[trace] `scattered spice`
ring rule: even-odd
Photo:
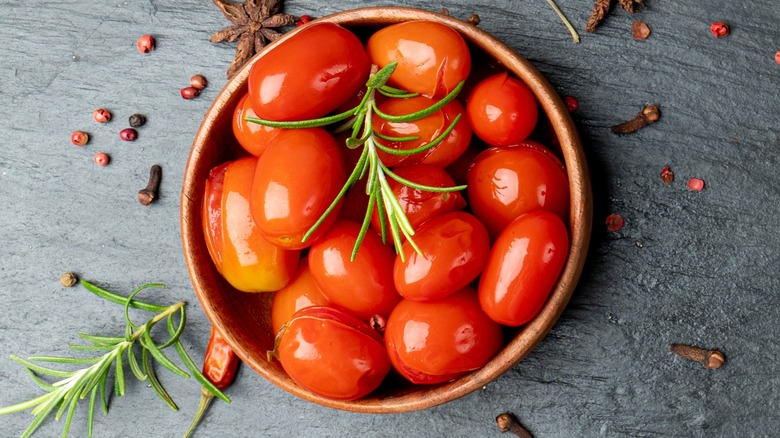
[[[780,64],[780,51],[777,51],[775,54],[775,60],[777,64]]]
[[[481,20],[478,14],[475,13],[471,13],[468,18],[467,16],[466,22],[474,26],[478,26],[481,21]]]
[[[103,167],[109,164],[110,160],[110,159],[109,155],[103,152],[99,152],[94,155],[93,160],[96,165]]]
[[[577,99],[572,96],[565,96],[564,98],[564,102],[569,112],[572,113],[576,112],[579,108],[579,104]]]
[[[586,24],[586,32],[594,32],[599,25],[604,21],[610,10],[615,0],[595,0],[592,13]],[[618,0],[618,2],[623,9],[630,13],[636,12],[638,6],[644,5],[644,0]]]
[[[156,41],[151,35],[145,34],[138,38],[136,45],[138,50],[142,53],[147,53],[154,50]]]
[[[259,52],[269,43],[279,38],[282,34],[274,29],[279,27],[292,25],[296,23],[295,18],[291,15],[281,13],[282,5],[282,0],[247,0],[243,3],[233,3],[222,0],[212,0],[233,25],[216,32],[210,37],[210,42],[217,43],[226,41],[231,42],[238,40],[235,58],[228,68],[226,75],[229,79],[255,54]]]
[[[194,87],[190,86],[181,89],[180,93],[182,97],[183,98],[188,100],[193,99],[199,96],[200,92],[200,90]]]
[[[517,419],[512,413],[507,412],[501,414],[496,417],[496,422],[498,427],[501,432],[509,432],[514,434],[515,436],[523,438],[534,438],[526,428],[521,425]]]
[[[147,206],[158,199],[158,192],[162,174],[162,170],[160,165],[156,164],[151,166],[149,179],[146,187],[138,192],[138,200],[142,205]]]
[[[203,75],[197,74],[198,75],[193,75],[190,79],[190,85],[195,88],[199,90],[205,89],[208,84],[207,80]]]
[[[71,272],[65,272],[60,278],[60,282],[63,287],[71,287],[75,286],[78,282],[79,281],[78,277],[75,273]]]
[[[635,118],[620,124],[610,127],[611,131],[616,134],[627,134],[635,132],[644,127],[657,121],[660,117],[660,109],[655,105],[647,105],[639,112]]]
[[[371,327],[378,333],[384,333],[386,326],[386,319],[380,315],[376,315],[372,316],[369,322]]]
[[[719,21],[711,24],[710,28],[711,34],[716,38],[720,38],[728,36],[730,32],[730,29],[728,24],[724,22]]]
[[[560,8],[557,5],[554,0],[547,0],[547,2],[558,16],[565,26],[569,32],[573,39],[574,43],[580,43],[580,38],[576,30]]]
[[[144,125],[146,121],[146,117],[144,115],[140,114],[134,114],[129,117],[129,125],[134,128],[136,128],[140,127]]]
[[[134,141],[137,139],[138,133],[136,129],[132,128],[127,128],[125,129],[124,129],[119,132],[119,136],[122,140],[127,141]]]
[[[622,216],[616,213],[611,213],[613,214],[608,215],[605,221],[606,227],[609,232],[616,232],[623,228],[624,224],[624,220]]]
[[[299,17],[295,24],[298,27],[302,26],[308,23],[313,19],[310,15],[303,15]]]
[[[662,170],[660,174],[660,177],[664,183],[668,185],[674,181],[674,174],[672,170],[671,170],[669,166],[665,166]]]
[[[708,369],[717,369],[725,363],[725,356],[720,350],[716,349],[707,350],[697,347],[685,344],[676,344],[674,343],[669,345],[669,350],[673,353],[683,358],[701,363]]]
[[[698,192],[703,190],[705,184],[703,180],[698,178],[690,178],[687,184],[689,190]]]
[[[647,24],[639,20],[637,20],[632,23],[632,32],[634,40],[643,40],[649,37],[650,33],[651,33],[650,29]]]
[[[82,131],[74,131],[71,135],[71,141],[74,145],[79,146],[83,146],[87,144],[89,140],[89,136],[86,132]]]
[[[112,115],[107,109],[103,108],[98,108],[93,111],[93,118],[96,122],[101,123],[106,123],[110,121],[112,117]]]

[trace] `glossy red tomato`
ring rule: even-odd
[[[414,229],[427,220],[437,215],[451,211],[459,210],[465,207],[465,202],[462,195],[458,192],[433,192],[416,189],[397,182],[388,177],[390,186],[404,210],[410,223]],[[397,175],[415,183],[435,187],[453,187],[455,183],[445,170],[437,166],[421,164],[401,167],[394,170]],[[381,229],[378,214],[375,212],[372,218],[372,228],[379,233]]]
[[[260,118],[281,121],[301,120],[322,117],[338,107],[357,93],[367,80],[370,68],[370,63],[360,40],[351,32],[333,23],[316,23],[308,26],[282,43],[273,45],[251,67],[248,80],[249,94],[253,109]]]
[[[480,308],[474,289],[466,288],[443,299],[423,302],[404,299],[394,309],[387,322],[385,333],[385,342],[391,362],[398,372],[413,383],[420,384],[433,384],[452,380],[470,371],[484,366],[502,346],[502,334],[500,326],[489,318]]]
[[[275,137],[258,161],[253,182],[251,205],[252,216],[262,232],[269,241],[281,247],[295,249],[307,247],[327,230],[338,215],[338,209],[332,213],[308,241],[302,242],[303,236],[323,214],[341,189],[346,180],[343,158],[339,147],[331,135],[322,128],[284,130]]]
[[[297,271],[292,281],[283,288],[275,293],[272,301],[271,310],[272,331],[276,334],[279,330],[297,311],[307,307],[318,306],[327,306],[331,304],[321,291],[314,281],[309,268],[307,259],[303,259],[299,264]]]
[[[373,124],[376,132],[391,137],[397,137],[418,136],[418,140],[395,142],[379,140],[381,144],[397,150],[411,150],[430,143],[446,131],[458,115],[462,117],[444,140],[436,146],[423,152],[408,156],[400,156],[379,151],[379,156],[385,165],[391,167],[402,163],[406,165],[413,164],[429,164],[444,167],[456,160],[467,148],[471,139],[471,129],[465,115],[465,110],[460,102],[453,100],[435,113],[422,119],[410,122],[390,122],[374,114]],[[405,99],[395,98],[389,99],[379,106],[380,111],[392,115],[404,115],[423,110],[435,104],[437,101],[421,96]]]
[[[217,252],[216,263],[221,264],[221,273],[232,286],[239,290],[247,292],[262,292],[279,290],[291,280],[298,263],[299,251],[286,250],[272,244],[265,239],[251,217],[249,199],[257,158],[253,157],[244,157],[228,164],[223,174],[220,166],[214,174],[215,178],[221,178],[221,184],[209,184],[210,188],[218,185],[222,187],[221,195],[207,193],[205,200],[210,211],[203,221],[221,229],[218,233],[206,233],[207,239],[220,237],[221,241],[207,244]],[[218,195],[220,199],[219,212],[212,215],[213,202]],[[219,223],[213,224],[216,217]]]
[[[269,127],[244,120],[247,117],[258,117],[252,108],[248,95],[244,95],[239,102],[234,112],[232,124],[233,132],[235,137],[239,143],[246,151],[255,156],[260,156],[274,136],[279,133],[282,129]]]
[[[351,400],[365,396],[377,388],[390,370],[390,364],[381,337],[365,323],[342,311],[326,307],[308,307],[297,312],[289,322],[278,338],[277,356],[288,375],[300,386],[322,397],[341,400]]]
[[[496,237],[511,221],[522,214],[539,208],[553,212],[566,221],[569,213],[569,189],[567,176],[560,162],[542,146],[531,142],[526,142],[512,147],[487,149],[479,154],[468,174],[467,187],[469,202],[473,212],[485,225],[492,238]]]
[[[202,222],[204,237],[209,254],[219,273],[222,274],[223,256],[222,217],[222,199],[224,178],[226,170],[232,162],[228,162],[215,167],[210,170],[205,186],[202,213]]]
[[[388,84],[430,97],[442,97],[454,89],[458,83],[468,77],[471,66],[471,58],[467,44],[458,32],[446,25],[424,21],[410,21],[392,25],[379,30],[370,37],[366,48],[372,63],[383,67],[392,62],[399,62]]]
[[[484,80],[475,86],[468,99],[466,107],[467,114],[474,133],[485,142],[494,146],[507,146],[518,143],[526,139],[533,131],[536,125],[538,117],[538,108],[536,99],[533,93],[523,82],[511,77],[506,73],[500,73]]]
[[[407,241],[403,246],[404,261],[397,255],[394,267],[394,280],[398,293],[404,298],[416,300],[430,300],[443,298],[465,287],[477,278],[485,264],[490,248],[488,233],[482,223],[473,216],[464,212],[449,212],[435,217],[424,223],[413,237],[422,254],[418,254]]]
[[[323,238],[311,247],[309,254],[309,264],[313,278],[324,294],[333,304],[346,310],[365,321],[377,314],[386,317],[400,299],[393,282],[393,266],[396,256],[391,248],[382,244],[381,239],[377,234],[369,231],[362,242],[354,260],[350,261],[352,251],[360,229],[360,223],[344,220],[338,220]]]
[[[479,283],[479,300],[483,310],[495,321],[508,326],[518,326],[527,323],[539,313],[557,280],[565,263],[569,249],[569,241],[566,228],[558,216],[545,210],[537,210],[525,214],[512,221],[500,235],[494,244]]]

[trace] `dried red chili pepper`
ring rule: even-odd
[[[207,346],[202,373],[215,387],[221,391],[229,387],[235,376],[240,361],[218,330],[212,326],[209,342]],[[194,419],[184,436],[186,438],[190,436],[205,413],[215,396],[206,387],[202,387],[201,392],[202,396]]]

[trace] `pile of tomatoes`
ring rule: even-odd
[[[251,68],[247,92],[234,111],[233,132],[247,155],[214,168],[206,182],[203,210],[203,227],[209,253],[219,272],[237,289],[248,292],[274,292],[271,319],[277,336],[274,354],[290,377],[304,388],[323,397],[346,400],[360,398],[375,390],[392,370],[415,384],[444,383],[485,365],[503,346],[502,326],[518,327],[537,316],[560,275],[568,254],[569,187],[564,165],[546,148],[533,140],[539,114],[534,93],[521,81],[502,71],[472,79],[470,49],[459,33],[445,25],[414,20],[376,30],[365,43],[348,30],[332,23],[312,23],[265,53]],[[466,80],[466,91],[431,115],[413,122],[393,122],[374,115],[373,128],[386,147],[411,150],[438,137],[460,116],[454,128],[440,144],[424,153],[402,156],[380,153],[381,161],[401,177],[419,184],[440,187],[467,184],[465,192],[427,192],[391,180],[393,191],[414,228],[419,253],[406,241],[400,254],[380,237],[377,214],[352,261],[351,254],[366,212],[365,182],[360,180],[307,240],[303,238],[339,193],[360,152],[347,147],[343,138],[322,127],[294,129],[272,128],[247,121],[247,116],[284,122],[320,118],[355,106],[362,98],[370,73],[392,62],[398,63],[387,85],[417,95],[405,98],[376,96],[379,110],[390,115],[408,114],[431,106]],[[415,136],[413,142],[381,139]]]

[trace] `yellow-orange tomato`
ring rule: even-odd
[[[281,131],[281,129],[265,126],[245,120],[246,117],[257,118],[256,114],[252,108],[247,94],[239,102],[235,110],[232,125],[234,135],[238,142],[246,151],[255,156],[260,156],[267,146],[271,139]]]
[[[265,237],[274,244],[285,248],[300,249],[311,245],[317,238],[325,233],[338,216],[338,211],[333,211],[308,240],[303,242],[304,235],[327,209],[341,189],[346,180],[343,158],[339,147],[331,135],[322,128],[284,130],[271,141],[263,155],[258,159],[252,188],[251,201],[252,216]]]
[[[330,302],[321,291],[314,281],[306,259],[303,259],[300,264],[293,280],[283,288],[274,294],[271,309],[271,316],[273,332],[277,333],[279,330],[297,311],[307,307],[316,306],[329,306]]]
[[[204,236],[209,254],[219,273],[222,274],[223,256],[222,219],[222,201],[223,187],[225,172],[232,162],[228,162],[215,167],[210,170],[205,186],[202,213],[202,224]]]
[[[471,66],[470,52],[466,43],[459,33],[450,27],[442,24],[424,21],[410,21],[388,26],[374,33],[370,38],[366,47],[371,62],[383,67],[393,62],[399,62],[388,84],[429,97],[441,97],[447,94],[468,77]]]
[[[226,280],[237,289],[248,292],[276,291],[285,286],[291,279],[297,267],[299,256],[299,251],[286,250],[273,245],[265,239],[251,217],[249,203],[251,187],[257,159],[252,156],[233,161],[224,172],[220,205],[221,245],[221,271]],[[212,245],[217,249],[220,245]]]
[[[374,116],[373,124],[376,131],[388,137],[398,137],[417,136],[418,140],[395,142],[379,140],[381,144],[396,150],[411,150],[430,143],[445,132],[459,114],[461,117],[450,133],[436,146],[423,152],[406,156],[390,154],[380,150],[379,156],[384,164],[391,167],[400,164],[408,165],[413,164],[428,164],[444,167],[455,161],[467,148],[471,140],[471,129],[462,104],[454,99],[438,111],[421,119],[409,122],[391,122],[383,119],[377,115]],[[435,104],[437,101],[421,96],[405,99],[396,98],[389,99],[379,106],[379,110],[389,115],[404,115],[423,110]]]

